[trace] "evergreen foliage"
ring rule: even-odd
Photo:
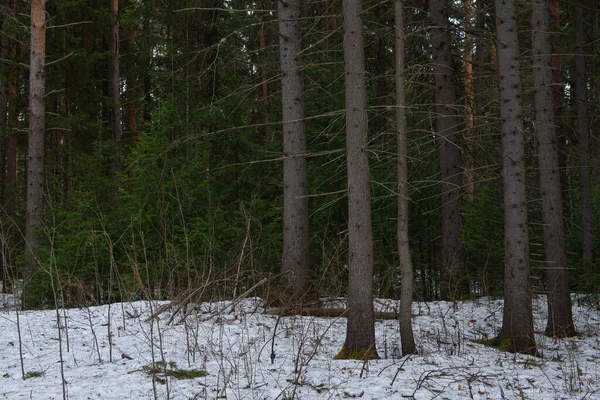
[[[112,18],[105,0],[65,0],[48,4],[46,91],[46,176],[43,245],[35,290],[40,306],[53,305],[52,292],[58,288],[65,304],[101,303],[142,298],[170,298],[193,294],[197,299],[231,297],[252,288],[265,297],[274,293],[269,284],[255,285],[280,273],[283,211],[281,106],[276,1],[249,2],[238,0],[193,2],[121,1],[121,98],[124,127],[123,150],[110,140],[108,121],[108,27]],[[344,296],[347,286],[347,223],[344,121],[344,70],[341,6],[335,2],[308,0],[302,21],[308,146],[308,169],[312,278],[322,295]],[[422,301],[440,298],[441,224],[438,136],[434,125],[435,107],[427,13],[419,2],[406,1],[406,78],[410,200],[410,237],[415,276],[415,296]],[[471,284],[471,296],[501,296],[504,255],[498,105],[493,54],[493,4],[484,0],[473,16],[477,39],[475,74],[476,88],[475,195],[463,203],[464,231],[461,239],[468,255],[465,279]],[[393,8],[364,3],[365,34],[374,247],[374,283],[376,296],[399,298],[399,275],[396,234],[393,50],[394,46]],[[18,74],[16,110],[11,127],[17,138],[17,184],[2,190],[17,192],[18,208],[15,216],[2,215],[2,241],[8,238],[9,226],[16,238],[9,249],[18,280],[23,264],[27,148],[29,35],[29,3],[17,1],[17,14],[4,20],[1,33],[17,45],[15,60],[3,63],[1,80],[8,81],[12,70]],[[595,240],[595,265],[582,262],[577,136],[569,122],[568,166],[569,186],[565,225],[572,290],[594,292],[600,285],[597,261],[600,256],[600,241]],[[528,136],[526,146],[532,263],[536,289],[544,290],[544,276],[541,269],[541,211],[534,138]],[[460,127],[464,129],[464,10],[450,9]],[[586,24],[590,106],[598,103],[597,44],[598,31]],[[600,194],[597,150],[593,164],[594,237],[600,237]],[[519,12],[522,48],[529,47],[528,11],[523,3]],[[571,88],[573,72],[572,45],[566,42],[564,77]],[[532,108],[530,69],[524,61],[524,106]],[[124,167],[118,177],[110,176],[112,157],[120,150]],[[566,89],[567,119],[574,122],[575,100]],[[268,86],[268,103],[260,97],[263,70]],[[266,47],[261,50],[259,14],[265,26]],[[136,113],[137,131],[132,131],[127,122],[129,113]],[[118,203],[111,200],[113,184],[119,178]],[[526,130],[533,126],[532,113],[525,111]],[[599,7],[588,1],[590,14],[597,15]],[[595,132],[598,116],[590,114],[590,125]],[[270,122],[268,133],[263,124],[265,114]],[[136,73],[135,87],[131,87],[131,71]],[[562,26],[570,26],[568,11]],[[0,139],[5,149],[8,135]],[[127,40],[130,29],[135,41]]]

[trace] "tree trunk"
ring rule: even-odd
[[[585,35],[584,30],[585,22],[583,4],[584,0],[577,0],[575,12],[575,88],[577,104],[577,130],[579,133],[580,155],[581,159],[580,164],[580,187],[582,218],[581,224],[583,237],[582,244],[582,258],[585,265],[589,268],[593,262],[593,248],[594,244],[593,235],[593,215],[591,173],[590,157],[591,157],[590,139],[586,101],[587,103],[586,73],[585,58],[586,54],[584,49],[585,41]]]
[[[476,12],[474,40],[474,45],[475,51],[473,68],[474,84],[474,92],[477,95],[472,98],[475,103],[476,128],[477,134],[486,137],[489,133],[498,129],[497,118],[493,115],[498,112],[495,106],[498,102],[497,94],[498,80],[495,43],[489,31],[493,25],[494,12],[490,8],[494,7],[494,0],[477,0],[475,8]],[[490,163],[484,159],[480,160],[485,166]]]
[[[284,192],[284,238],[281,277],[282,286],[292,303],[301,302],[309,290],[309,245],[307,164],[306,151],[307,145],[305,115],[304,88],[302,69],[302,37],[300,25],[301,7],[301,0],[277,0],[278,8],[280,47],[280,60],[282,72],[282,100]]]
[[[29,93],[29,131],[27,169],[27,206],[25,234],[26,238],[25,257],[23,269],[23,277],[24,283],[23,298],[24,306],[28,306],[33,299],[34,293],[29,285],[37,270],[39,249],[42,243],[42,236],[41,231],[43,224],[44,184],[45,102],[45,59],[46,29],[45,0],[32,0],[31,7],[31,35],[30,58]]]
[[[8,196],[6,167],[7,143],[8,81],[9,71],[8,64],[3,60],[7,60],[10,52],[10,42],[7,35],[2,35],[0,42],[0,83],[0,208],[0,218],[4,219],[6,212],[6,205]],[[8,293],[10,277],[8,272],[9,262],[9,248],[5,240],[0,240],[0,282],[2,282],[1,293]],[[4,0],[1,5],[0,20],[0,26],[4,29],[6,21],[10,14],[10,0]],[[0,234],[5,235],[6,231],[3,228]]]
[[[267,145],[272,142],[269,113],[268,111],[269,105],[269,93],[267,69],[265,65],[259,66],[260,70],[261,90],[261,101],[263,108],[263,124],[264,140]],[[259,45],[261,54],[266,57],[267,53],[266,48],[266,38],[264,18],[263,13],[258,13],[259,27]],[[263,8],[263,4],[262,0],[259,0],[258,6],[261,10]]]
[[[395,26],[396,32],[395,47],[396,108],[397,149],[398,199],[398,219],[397,234],[401,281],[400,305],[399,320],[401,339],[402,355],[417,353],[413,334],[412,321],[412,300],[414,289],[414,273],[409,244],[409,214],[408,167],[406,121],[405,76],[404,21],[403,0],[395,0]]]
[[[129,93],[128,104],[129,111],[128,116],[128,126],[131,136],[130,142],[132,150],[133,149],[137,148],[138,126],[138,114],[139,116],[137,101],[137,93],[138,89],[135,56],[136,52],[135,50],[136,46],[135,39],[135,24],[131,23],[128,28],[128,41],[131,48],[132,55],[130,64],[130,69],[128,74],[127,83]],[[130,0],[129,4],[132,8],[134,5],[134,1]]]
[[[115,153],[111,173],[115,179],[121,169],[120,160],[121,145],[123,132],[120,105],[120,65],[119,42],[119,22],[118,18],[119,8],[119,0],[110,0],[110,8],[113,18],[113,22],[110,26],[109,31],[109,51],[110,53],[108,67],[108,95],[111,102],[109,110],[109,125],[111,130],[112,138],[115,144]]]
[[[5,250],[3,288],[3,292],[10,292],[12,289],[14,269],[13,271],[12,254],[17,242],[17,230],[14,223],[17,219],[17,138],[15,132],[17,121],[17,87],[18,73],[12,64],[8,71],[7,97],[8,103],[7,123],[6,127],[7,133],[6,168],[6,213],[10,221],[7,230],[7,247]],[[9,54],[9,60],[14,60],[17,52],[15,41],[10,43]],[[16,12],[16,1],[8,0],[9,12],[12,17]]]
[[[562,196],[563,216],[567,215],[570,209],[569,202],[569,185],[567,171],[567,155],[566,144],[567,142],[565,124],[565,94],[561,55],[564,50],[562,46],[561,36],[560,13],[560,4],[559,0],[548,0],[550,11],[550,30],[552,50],[552,59],[553,93],[555,120],[558,151],[558,157]]]
[[[531,18],[532,34],[533,77],[535,110],[535,125],[538,148],[538,161],[542,207],[544,246],[547,277],[548,315],[546,334],[550,336],[569,337],[576,334],[572,319],[571,302],[569,288],[569,278],[565,240],[558,152],[552,83],[553,83],[550,25],[550,15],[547,0],[533,0]]]
[[[497,53],[499,80],[501,129],[503,154],[502,163],[503,168],[505,244],[504,303],[503,322],[498,342],[512,347],[513,351],[530,354],[537,354],[537,348],[534,340],[532,306],[530,291],[530,256],[527,218],[526,175],[520,71],[519,52],[516,18],[515,0],[496,0]]]
[[[375,98],[376,108],[375,117],[371,125],[374,132],[377,132],[377,136],[381,135],[382,139],[386,136],[382,135],[386,128],[387,120],[388,96],[389,90],[387,82],[387,55],[388,49],[386,39],[384,35],[379,35],[377,42],[377,47],[375,71],[376,81],[376,89]],[[386,13],[387,5],[381,1],[376,7],[377,24],[382,27],[386,26]]]
[[[458,121],[456,109],[456,97],[454,87],[454,66],[451,52],[450,27],[447,11],[448,7],[445,0],[429,0],[429,4],[432,24],[431,31],[433,66],[435,81],[436,120],[437,132],[440,141],[439,146],[441,185],[442,235],[442,258],[440,282],[440,290],[442,299],[455,299],[463,297],[469,294],[469,281],[465,273],[465,250],[461,242],[462,232],[462,220],[460,208],[461,202],[461,184],[460,154],[461,150],[459,142]]]
[[[325,50],[330,50],[330,36],[334,31],[336,27],[336,18],[337,4],[336,0],[325,0],[323,4],[324,26],[325,34],[325,41],[324,46]]]
[[[465,174],[466,192],[469,200],[473,200],[475,189],[475,166],[474,143],[476,135],[475,120],[474,78],[473,77],[473,46],[472,23],[472,7],[471,0],[465,0],[465,41],[464,45],[465,49],[465,75],[464,79],[465,95],[466,120],[465,133],[466,154],[465,161]]]
[[[368,141],[367,128],[368,124],[366,106],[367,106],[365,73],[362,4],[361,0],[343,0],[344,53],[346,118],[346,137],[348,196],[348,234],[349,238],[348,257],[349,280],[348,297],[348,317],[345,344],[336,358],[343,359],[373,359],[378,357],[375,345],[373,295],[373,237],[371,221],[370,184],[369,163],[367,149]]]
[[[0,39],[0,207],[0,216],[4,214],[4,210],[6,199],[6,131],[8,100],[8,63],[4,60],[8,60],[8,56],[10,51],[10,42],[7,35],[3,35]],[[4,30],[6,21],[9,15],[10,1],[4,0],[0,6],[0,30]],[[3,281],[3,275],[4,271],[2,259],[0,257],[0,281]],[[0,243],[0,251],[3,252],[3,247]]]

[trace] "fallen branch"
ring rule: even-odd
[[[276,307],[274,308],[270,308],[265,311],[265,314],[269,315],[288,316],[302,316],[325,317],[339,318],[340,317],[346,317],[349,309],[335,308],[312,308]],[[383,320],[398,319],[398,314],[391,312],[386,312],[374,311],[375,319]]]

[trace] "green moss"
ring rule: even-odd
[[[338,354],[333,358],[339,360],[349,360],[353,359],[356,360],[379,359],[377,352],[372,348],[362,348],[354,350],[350,349],[345,345],[344,345]]]
[[[512,340],[513,339],[507,338],[503,340],[497,345],[498,350],[505,352],[514,352],[514,344]]]
[[[208,375],[208,371],[197,369],[188,370],[176,368],[176,363],[172,362],[169,362],[167,367],[163,362],[156,362],[154,365],[150,364],[141,369],[149,375],[150,375],[155,377],[156,381],[162,384],[166,383],[166,378],[169,377],[177,379],[192,379],[204,377]]]
[[[501,341],[499,341],[497,337],[492,338],[480,339],[473,340],[473,342],[484,345],[488,347],[492,347],[504,352],[514,352],[514,345],[512,339],[508,338]]]
[[[196,369],[188,370],[177,369],[175,370],[167,370],[165,375],[178,379],[193,379],[207,376],[208,375],[207,371],[203,370]]]
[[[37,378],[43,376],[43,372],[39,371],[30,371],[26,373],[23,379]]]
[[[492,347],[496,348],[496,338],[486,338],[484,339],[474,339],[473,342],[479,344],[481,344],[488,347]]]

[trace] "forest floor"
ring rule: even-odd
[[[347,398],[382,399],[600,399],[600,308],[597,297],[574,296],[573,313],[579,337],[558,340],[536,334],[541,357],[510,354],[475,343],[473,339],[492,338],[501,327],[502,301],[488,298],[454,303],[442,302],[414,303],[414,332],[419,354],[400,358],[398,321],[392,320],[378,321],[376,325],[377,351],[382,359],[368,362],[332,360],[345,340],[346,319],[342,318],[280,317],[265,314],[262,299],[248,298],[238,302],[203,303],[187,310],[187,317],[171,308],[156,318],[147,318],[168,303],[143,301],[84,308],[59,309],[60,330],[55,310],[15,312],[8,297],[0,298],[0,399],[59,399],[65,397],[69,399],[336,399]],[[546,304],[543,295],[534,300],[535,330],[544,331]],[[393,312],[399,306],[395,300],[376,300],[376,309]]]

